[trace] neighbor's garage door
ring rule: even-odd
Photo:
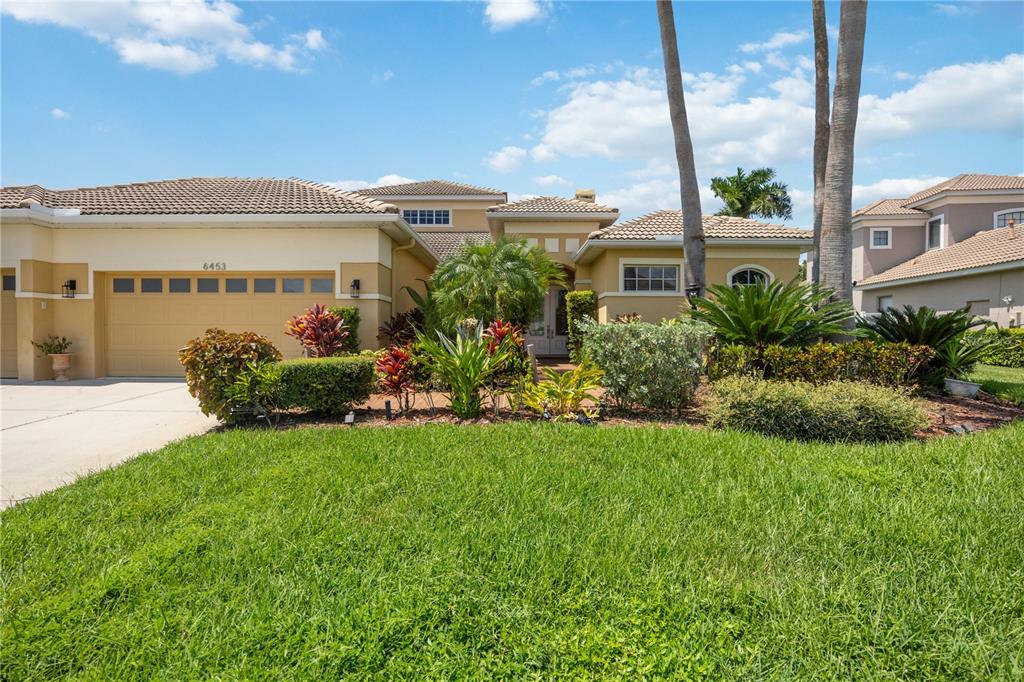
[[[283,334],[286,321],[315,303],[333,304],[334,273],[168,274],[111,274],[106,276],[106,312],[107,374],[113,376],[181,376],[183,372],[178,360],[178,350],[209,327],[220,327],[229,331],[253,331],[268,337],[286,358],[301,355],[297,340]]]
[[[13,269],[3,271],[3,287],[0,296],[0,377],[7,378],[16,378],[18,374],[17,365],[17,314],[15,294],[15,274]]]

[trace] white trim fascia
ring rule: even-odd
[[[930,218],[929,214],[923,212],[919,215],[900,215],[898,214],[889,216],[879,215],[860,216],[852,218],[851,225],[852,230],[862,229],[863,227],[882,226],[892,226],[896,227],[907,226],[919,226]]]
[[[94,295],[91,293],[78,293],[73,297],[65,297],[58,293],[36,292],[27,292],[15,290],[15,299],[31,299],[54,300],[92,300]]]
[[[498,201],[504,203],[508,200],[505,194],[468,195],[402,195],[366,194],[362,193],[358,190],[353,190],[352,192],[362,197],[374,200],[405,201]]]
[[[801,238],[745,238],[741,239],[719,238],[707,238],[704,243],[712,245],[730,245],[763,246],[775,247],[786,246],[795,246],[806,247],[808,250],[813,248],[813,240]]]
[[[947,224],[945,221],[945,214],[932,215],[925,223],[924,238],[924,249],[926,253],[932,250],[945,248],[946,244],[946,232]],[[940,220],[940,242],[938,247],[932,247],[929,244],[929,233],[931,223],[937,220]]]
[[[893,227],[871,227],[869,229],[868,246],[869,250],[892,250]],[[885,232],[887,235],[886,245],[880,246],[874,244],[874,232]]]
[[[992,225],[994,229],[997,225],[998,216],[1008,213],[1020,212],[1024,212],[1024,206],[1020,207],[1000,210],[993,212],[993,220]]]
[[[619,248],[636,248],[641,249],[650,248],[683,249],[683,244],[682,240],[650,239],[604,239],[596,240],[588,239],[572,257],[573,262],[580,262],[581,257],[592,249],[612,247]],[[813,250],[813,242],[809,239],[775,238],[743,239],[710,238],[705,240],[706,245],[785,247],[800,246],[802,252]]]
[[[378,300],[390,303],[393,300],[391,296],[377,293],[363,293],[356,295],[342,293],[338,293],[334,295],[336,300]],[[340,273],[337,277],[340,278]]]
[[[973,190],[946,190],[934,195],[923,198],[915,202],[906,204],[907,208],[914,208],[935,202],[942,199],[953,197],[962,197],[966,199],[975,196],[996,196],[1001,195],[1012,196],[1024,194],[1024,190],[1008,188],[1009,189]]]
[[[75,214],[53,214],[34,209],[0,209],[0,218],[35,218],[48,223],[72,225],[118,224],[140,224],[148,227],[163,224],[191,226],[204,223],[215,224],[276,223],[320,225],[334,223],[347,224],[351,223],[371,225],[375,223],[394,223],[403,219],[396,213],[378,214],[332,213],[305,214],[300,213],[256,214],[91,214],[87,215]]]
[[[543,219],[563,221],[568,220],[579,220],[616,221],[619,216],[619,212],[516,212],[512,211],[506,212],[488,210],[485,215],[489,218],[499,218],[506,221],[513,220],[534,220]]]
[[[599,293],[597,297],[599,300],[608,297],[651,297],[674,298],[686,298],[685,293],[681,291],[675,292],[618,292],[612,291]]]
[[[1024,260],[1015,260],[997,264],[931,274],[867,284],[854,284],[855,289],[865,291],[889,287],[893,287],[954,278],[1018,269],[1024,269]]]
[[[618,261],[618,292],[624,295],[664,294],[681,295],[685,268],[685,258],[663,258],[641,257],[636,258],[620,257]],[[674,266],[678,267],[677,290],[673,292],[656,291],[638,292],[624,290],[624,268],[631,265],[637,265]]]
[[[775,276],[773,272],[761,265],[753,263],[747,263],[735,267],[728,271],[726,281],[729,286],[733,286],[732,282],[732,278],[735,274],[744,270],[754,270],[763,274],[767,277],[769,283],[774,282]]]
[[[575,279],[573,284],[593,284],[592,279]]]

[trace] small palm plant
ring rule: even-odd
[[[489,339],[483,335],[483,326],[479,323],[473,331],[467,331],[460,327],[453,341],[437,331],[437,342],[422,334],[418,336],[420,347],[428,356],[430,365],[447,387],[452,411],[462,419],[478,418],[482,411],[481,391],[491,377],[503,369],[516,350],[509,336],[496,348],[489,347]]]
[[[596,412],[593,408],[584,408],[583,401],[588,401],[593,405],[599,401],[594,391],[600,388],[603,371],[585,362],[571,371],[559,372],[552,368],[543,368],[545,379],[535,384],[527,381],[522,387],[522,402],[528,408],[538,413],[547,413],[556,421],[576,419],[581,413],[592,419]]]
[[[980,326],[987,326],[990,322],[976,319],[968,307],[942,313],[926,306],[916,308],[906,305],[901,308],[890,308],[871,317],[863,317],[859,319],[858,326],[866,330],[872,335],[889,342],[905,342],[918,345],[926,345],[936,350],[974,328]]]

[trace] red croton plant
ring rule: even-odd
[[[507,339],[515,345],[521,347],[523,343],[522,335],[518,328],[514,326],[511,322],[506,322],[498,319],[491,322],[483,332],[483,336],[486,341],[488,353],[493,354],[498,347]]]
[[[312,308],[306,310],[303,314],[294,317],[286,324],[286,334],[296,338],[310,357],[330,357],[336,355],[343,350],[345,340],[349,335],[348,329],[343,318],[330,311],[327,307],[320,304],[314,304]]]
[[[377,358],[375,363],[383,393],[397,398],[401,410],[408,411],[411,407],[413,384],[412,378],[413,374],[412,355],[409,346],[392,345]]]

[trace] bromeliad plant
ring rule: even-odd
[[[320,304],[314,304],[312,308],[306,310],[303,314],[293,317],[286,325],[286,334],[297,339],[309,357],[329,357],[340,354],[346,347],[346,340],[349,335],[344,319],[330,311],[327,307]]]
[[[548,414],[553,421],[575,420],[581,413],[592,419],[598,410],[582,406],[585,400],[594,405],[599,401],[593,392],[600,388],[600,381],[604,374],[601,370],[590,365],[585,361],[574,369],[561,373],[551,367],[542,370],[546,378],[535,384],[526,381],[521,388],[521,401],[524,406],[540,414]]]
[[[411,409],[413,403],[414,389],[414,364],[410,346],[404,346],[392,345],[376,359],[375,366],[382,392],[395,398],[398,402],[400,411],[407,412]]]
[[[468,332],[460,327],[453,341],[439,332],[435,341],[422,334],[418,338],[420,347],[428,357],[428,364],[446,385],[452,411],[462,419],[477,418],[482,412],[481,392],[490,378],[503,369],[511,356],[516,350],[508,337],[490,352],[488,340],[483,334],[483,326],[479,323],[474,331]]]

